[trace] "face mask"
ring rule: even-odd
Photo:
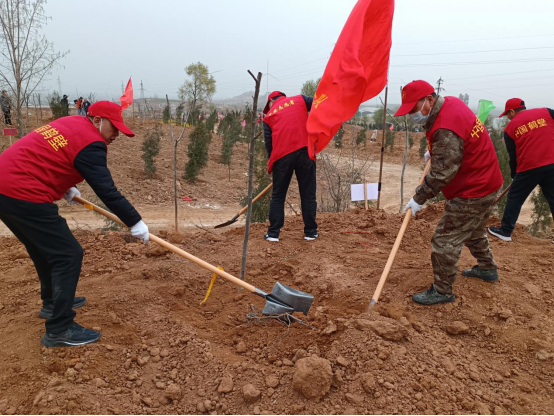
[[[417,113],[410,114],[410,116],[412,119],[414,123],[422,125],[426,123],[429,117],[429,115],[422,115],[421,109],[420,111],[416,112]],[[425,100],[422,108],[422,110],[425,105]]]

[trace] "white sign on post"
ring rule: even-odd
[[[358,201],[364,201],[364,184],[351,184],[351,201],[355,202]],[[378,200],[378,183],[367,183],[367,197],[368,200]]]

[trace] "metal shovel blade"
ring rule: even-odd
[[[223,223],[219,224],[213,227],[215,228],[215,229],[227,226],[232,224],[237,221],[239,215],[237,214],[231,219]]]
[[[296,289],[291,288],[279,282],[276,282],[274,287],[269,295],[267,295],[266,300],[267,301],[262,314],[267,315],[273,315],[286,313],[301,312],[306,316],[314,300],[314,296],[307,293]]]

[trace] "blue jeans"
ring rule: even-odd
[[[268,236],[278,238],[280,231],[284,224],[285,213],[284,208],[287,193],[293,173],[295,173],[299,187],[301,202],[302,215],[304,223],[304,232],[306,236],[314,236],[317,232],[316,213],[317,209],[316,192],[316,162],[310,159],[306,146],[283,157],[275,162],[273,166],[273,188],[269,216],[270,225],[268,229]]]

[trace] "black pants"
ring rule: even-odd
[[[45,324],[47,332],[57,333],[62,332],[71,325],[76,314],[72,308],[81,269],[83,254],[83,250],[69,229],[65,219],[58,215],[58,205],[47,203],[34,203],[11,198],[0,194],[0,218],[12,232],[25,246],[36,268],[40,280],[42,304],[53,304],[53,313],[52,318],[46,320]]]
[[[7,125],[12,125],[11,118],[10,110],[9,109],[2,110],[3,112],[6,126]]]
[[[301,206],[304,225],[304,235],[311,236],[317,232],[316,213],[317,208],[316,193],[316,165],[315,161],[310,159],[308,153],[307,148],[302,148],[283,157],[275,162],[273,166],[273,188],[269,216],[270,225],[268,231],[269,237],[279,237],[280,229],[283,227],[285,215],[284,208],[287,192],[294,171],[296,175],[301,199]]]
[[[507,203],[502,220],[501,228],[502,232],[511,235],[514,229],[521,210],[522,205],[537,185],[540,186],[543,193],[549,204],[553,216],[554,218],[554,164],[552,164],[522,172],[516,174],[507,196]]]

